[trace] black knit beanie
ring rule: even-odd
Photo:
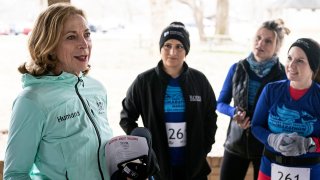
[[[302,49],[305,53],[308,59],[309,64],[312,71],[315,73],[317,72],[320,62],[320,47],[318,43],[314,40],[309,38],[301,38],[297,40],[290,46],[289,51],[292,47],[296,46]]]
[[[179,22],[173,22],[163,30],[161,34],[160,41],[159,40],[160,51],[165,42],[170,39],[175,39],[181,42],[185,48],[186,54],[187,55],[190,49],[190,46],[189,33],[186,29],[183,23]]]

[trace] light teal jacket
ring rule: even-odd
[[[77,180],[88,180],[109,179],[109,175],[106,167],[104,147],[106,143],[112,136],[112,131],[107,119],[107,97],[105,88],[97,81],[87,76],[80,75],[79,77],[68,73],[63,73],[58,76],[49,76],[35,77],[25,73],[22,78],[23,87],[23,91],[16,99],[13,105],[11,121],[9,131],[8,144],[5,155],[4,175],[4,179],[45,179],[60,180],[64,179]]]

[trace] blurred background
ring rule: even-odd
[[[173,21],[182,21],[190,32],[191,44],[191,49],[186,61],[192,67],[201,71],[206,75],[214,89],[216,97],[218,97],[225,77],[231,65],[246,57],[251,51],[252,37],[261,23],[271,19],[282,18],[286,26],[291,30],[291,34],[285,38],[284,44],[280,52],[280,59],[284,64],[286,57],[286,53],[291,43],[298,38],[307,36],[320,42],[320,0],[189,0],[83,0],[71,0],[71,3],[85,10],[87,14],[89,24],[92,32],[93,46],[91,61],[92,69],[90,75],[101,81],[106,86],[108,93],[108,116],[115,135],[124,134],[119,125],[121,102],[125,95],[127,89],[137,75],[142,72],[155,66],[160,59],[159,44],[160,34],[163,28]],[[0,98],[0,161],[3,157],[10,120],[12,103],[21,90],[21,74],[17,71],[17,67],[24,62],[29,60],[27,45],[28,36],[39,13],[48,6],[48,0],[0,0],[0,49],[1,55],[0,80],[2,84]],[[215,143],[210,156],[221,156],[223,152],[223,145],[229,120],[226,116],[218,113],[218,130]]]

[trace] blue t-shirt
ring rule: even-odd
[[[168,140],[169,149],[171,160],[171,164],[174,166],[183,165],[185,162],[186,133],[185,110],[185,103],[182,90],[180,86],[177,78],[173,79],[170,79],[167,87],[166,92],[164,103],[165,120]]]

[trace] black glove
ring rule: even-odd
[[[135,180],[144,180],[148,178],[149,176],[147,173],[147,164],[148,156],[144,155],[144,156],[139,157],[132,160],[127,161],[117,165],[120,173],[118,175],[118,180],[126,179],[128,177]]]

